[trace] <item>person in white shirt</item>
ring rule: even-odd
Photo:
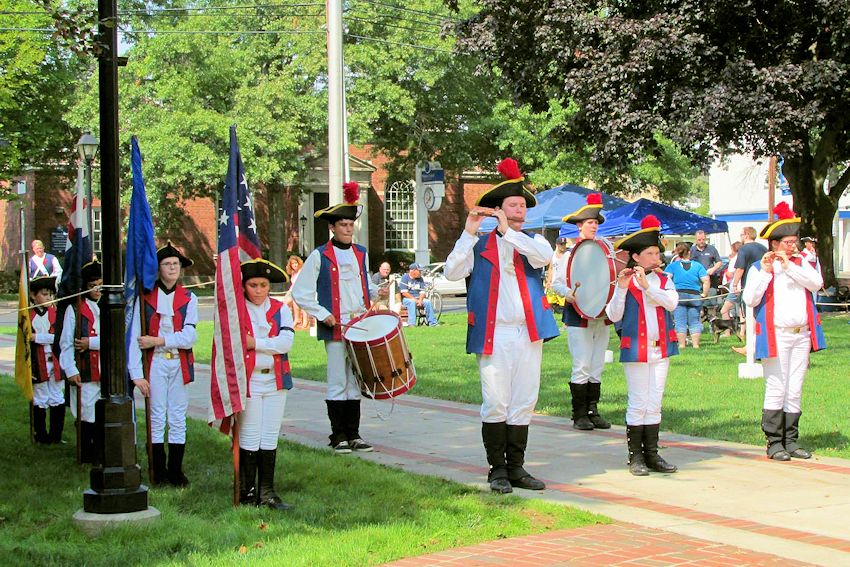
[[[65,408],[64,387],[59,366],[54,359],[52,348],[54,342],[57,311],[55,304],[47,305],[53,298],[56,287],[56,276],[41,276],[32,279],[29,284],[30,308],[29,313],[32,329],[31,358],[33,389],[33,424],[36,444],[62,444],[62,433],[64,428]],[[49,432],[47,428],[47,412],[50,414]]]
[[[293,300],[317,320],[317,338],[324,342],[327,355],[327,383],[326,402],[331,431],[329,444],[337,454],[347,454],[353,451],[373,451],[372,445],[363,440],[359,432],[360,418],[361,389],[345,353],[346,349],[342,339],[344,324],[370,310],[372,300],[378,298],[378,289],[368,276],[368,254],[365,247],[353,243],[354,225],[362,210],[362,205],[358,204],[359,190],[357,182],[344,183],[344,203],[317,211],[314,216],[328,221],[333,236],[330,241],[316,248],[308,257],[291,291]]]
[[[192,349],[197,339],[198,298],[178,283],[182,269],[189,267],[194,263],[169,242],[158,250],[159,276],[152,290],[146,291],[142,299],[143,314],[135,319],[144,324],[144,334],[139,324],[132,329],[128,365],[130,377],[143,395],[150,398],[150,409],[153,478],[150,483],[157,485],[167,482],[175,486],[186,486],[189,482],[184,473],[182,466],[186,443],[186,415],[188,408],[187,385],[194,380],[194,358]],[[167,464],[165,448],[166,423],[168,442]],[[143,355],[149,370],[146,378],[144,371]]]
[[[762,429],[767,439],[767,457],[777,461],[787,461],[793,458],[808,459],[812,454],[799,445],[799,426],[803,384],[809,363],[810,352],[827,348],[814,297],[823,284],[822,275],[797,253],[800,218],[795,216],[786,203],[782,202],[774,210],[777,220],[764,228],[760,236],[768,241],[770,248],[760,262],[750,267],[743,293],[743,301],[753,308],[756,322],[756,340],[755,357],[762,362],[765,379],[765,394],[762,413]]]
[[[33,253],[29,261],[29,266],[30,278],[49,276],[55,276],[57,282],[61,281],[62,269],[61,265],[58,259],[51,254],[46,253],[44,245],[41,240],[36,239],[32,241],[31,246]]]
[[[71,304],[65,312],[60,340],[60,365],[72,387],[70,389],[70,405],[72,414],[80,421],[80,458],[82,463],[93,463],[95,458],[95,404],[100,397],[100,312],[98,302],[102,294],[100,287],[102,283],[102,265],[95,259],[82,267],[81,272],[82,282],[88,292],[78,304]],[[79,395],[80,415],[76,415]],[[77,334],[77,323],[78,319],[80,328]]]
[[[286,283],[289,277],[280,267],[262,258],[241,263],[242,277],[247,309],[251,322],[251,332],[246,338],[248,353],[246,364],[249,377],[245,410],[239,420],[240,446],[239,472],[240,480],[240,504],[264,506],[277,510],[290,509],[289,505],[281,501],[274,488],[277,449],[288,391],[293,386],[288,355],[294,340],[293,316],[283,303],[269,296],[271,283]]]

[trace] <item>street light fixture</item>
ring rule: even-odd
[[[80,158],[85,162],[85,180],[86,196],[88,216],[88,227],[89,235],[94,245],[92,202],[92,185],[91,164],[99,148],[99,140],[89,133],[91,132],[85,131],[77,143],[77,148]]]
[[[306,245],[305,240],[307,220],[306,216],[302,214],[299,220],[300,220],[301,231],[299,236],[299,240],[301,251],[302,256],[306,254]]]

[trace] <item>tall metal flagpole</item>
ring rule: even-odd
[[[342,0],[326,0],[328,67],[328,168],[329,200],[330,204],[342,203],[343,166],[344,158],[344,128],[343,91],[342,24]]]

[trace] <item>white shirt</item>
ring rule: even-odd
[[[660,340],[657,318],[654,314],[655,307],[661,306],[668,311],[673,311],[678,303],[679,297],[671,278],[668,275],[664,290],[661,288],[659,276],[654,272],[650,272],[646,277],[650,287],[644,291],[636,281],[637,288],[643,291],[642,295],[644,311],[646,314],[647,338],[650,342]],[[626,296],[629,292],[628,288],[624,289],[615,283],[615,290],[611,300],[606,307],[606,314],[613,323],[622,320],[624,313]]]
[[[497,235],[496,239],[499,258],[499,266],[500,274],[496,320],[496,324],[519,325],[525,323],[525,315],[519,289],[513,255],[515,250],[525,256],[531,266],[536,269],[542,268],[550,263],[553,253],[552,248],[543,236],[536,234],[532,237],[522,232],[508,228],[504,237]],[[474,247],[480,239],[464,231],[446,261],[444,268],[444,274],[447,279],[454,281],[464,279],[472,272],[474,265]]]
[[[294,340],[293,319],[288,307],[282,306],[280,310],[281,328],[277,336],[270,337],[271,327],[267,318],[267,313],[270,307],[270,301],[267,297],[262,304],[258,305],[246,300],[247,308],[251,322],[256,345],[255,350],[256,358],[255,369],[270,369],[274,367],[274,355],[289,353]]]
[[[60,356],[59,360],[61,368],[68,377],[74,376],[80,374],[76,364],[74,342],[76,326],[76,316],[75,309],[69,307],[65,312],[62,332],[60,338]],[[86,298],[85,301],[94,316],[94,326],[95,336],[85,337],[89,339],[89,350],[96,351],[100,351],[100,315],[98,303]],[[81,355],[87,356],[89,354],[84,351]]]
[[[345,323],[357,315],[365,312],[366,308],[364,301],[360,269],[352,246],[347,249],[333,247],[339,271],[340,301],[340,323]],[[299,307],[307,312],[318,321],[323,321],[332,313],[318,303],[317,282],[322,260],[320,251],[316,248],[307,258],[297,280],[291,288],[292,298]],[[378,293],[378,289],[368,277],[366,282],[369,292],[370,300],[374,300]],[[368,254],[364,259],[368,267]]]
[[[789,261],[785,270],[779,261],[773,263],[773,274],[764,270],[760,270],[757,265],[753,265],[748,272],[746,285],[743,292],[743,299],[747,305],[754,307],[760,303],[772,279],[773,283],[774,299],[774,326],[779,328],[786,327],[800,327],[808,324],[807,304],[806,293],[811,292],[816,293],[823,285],[822,276],[804,259],[799,266]]]

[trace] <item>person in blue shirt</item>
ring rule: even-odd
[[[417,308],[422,307],[425,312],[427,323],[431,327],[439,325],[434,314],[433,307],[430,300],[425,297],[425,293],[426,284],[421,274],[421,265],[417,263],[412,263],[408,268],[408,273],[402,276],[399,282],[399,288],[402,298],[402,302],[408,314],[408,326],[415,326]]]
[[[674,318],[677,336],[680,349],[685,349],[688,331],[690,334],[693,348],[699,349],[703,326],[700,318],[703,302],[709,291],[710,278],[705,267],[698,262],[690,260],[691,248],[686,244],[679,244],[675,250],[679,260],[670,264],[665,271],[671,276],[679,297],[679,302],[674,311]]]

